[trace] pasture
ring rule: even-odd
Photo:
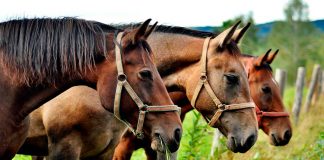
[[[299,160],[310,159],[324,159],[324,115],[324,103],[322,99],[324,95],[322,95],[319,101],[315,105],[311,106],[310,112],[305,113],[302,107],[302,109],[299,124],[298,126],[293,125],[293,135],[288,145],[281,147],[277,147],[270,145],[268,136],[260,130],[258,139],[255,145],[247,152],[243,154],[238,153],[234,153],[228,150],[225,145],[226,140],[223,136],[220,141],[221,145],[216,150],[214,157],[210,157],[210,150],[212,143],[213,133],[213,129],[207,125],[207,124],[197,112],[190,112],[186,117],[183,125],[184,131],[178,156],[178,160],[184,160],[188,159],[193,160],[206,160],[229,159],[238,160],[242,159],[253,160],[270,160],[293,159]],[[285,90],[284,101],[287,110],[291,113],[291,108],[293,104],[294,94],[295,87],[290,87]],[[145,159],[144,151],[141,149],[133,153],[132,160],[140,160]],[[31,160],[30,156],[17,155],[13,160]],[[307,93],[305,89],[303,93]]]

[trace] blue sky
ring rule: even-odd
[[[286,7],[288,0],[202,0],[143,0],[60,0],[5,0],[1,1],[0,22],[19,17],[60,17],[67,16],[99,21],[106,23],[121,23],[140,22],[150,18],[162,24],[182,26],[192,26],[219,25],[224,21],[239,15],[252,12],[256,23],[262,23],[271,21],[284,19],[283,9]],[[303,0],[309,5],[309,17],[311,20],[324,19],[323,9],[324,1],[320,0]]]

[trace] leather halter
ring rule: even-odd
[[[259,106],[256,105],[255,109],[256,111],[257,119],[259,127],[263,126],[262,125],[262,118],[265,117],[289,117],[289,113],[287,112],[270,112],[262,111]],[[247,66],[245,66],[245,69],[248,75],[248,78],[250,78],[250,68]],[[252,60],[250,60],[249,62],[251,65],[252,61]]]
[[[123,32],[119,33],[118,34],[116,40],[114,38],[115,46],[116,62],[118,74],[117,79],[118,81],[115,94],[114,105],[114,115],[120,120],[128,126],[129,128],[137,138],[142,139],[144,138],[143,129],[144,122],[146,113],[153,112],[165,112],[176,111],[180,113],[181,108],[176,105],[169,105],[151,106],[144,104],[128,82],[127,77],[124,72],[123,69],[121,53],[122,48],[121,45],[121,41],[123,34]],[[133,128],[130,123],[121,118],[120,111],[120,105],[121,95],[123,87],[124,87],[130,96],[139,108],[139,115],[136,129]]]
[[[250,108],[254,108],[255,106],[254,102],[241,103],[237,104],[225,104],[220,101],[215,94],[215,93],[212,89],[208,81],[207,70],[207,54],[210,41],[211,37],[207,37],[204,42],[202,53],[201,62],[202,63],[201,67],[201,74],[200,79],[194,92],[193,97],[191,100],[191,104],[196,110],[195,106],[198,96],[203,86],[205,87],[208,94],[212,99],[216,107],[216,111],[212,118],[210,120],[206,117],[204,117],[210,126],[214,126],[221,115],[224,111],[236,110]]]
[[[258,106],[256,108],[256,113],[259,127],[261,127],[262,123],[261,122],[263,117],[289,117],[289,113],[287,112],[267,112],[260,110]]]

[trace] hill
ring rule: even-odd
[[[270,22],[262,24],[257,24],[256,26],[258,29],[258,36],[263,37],[267,36],[270,32],[272,28],[273,24],[277,21],[272,21],[274,22]],[[192,27],[190,28],[203,31],[212,32],[213,32],[215,28],[219,27],[217,26],[198,26],[196,27]],[[312,21],[313,25],[317,28],[322,32],[324,32],[324,19],[320,20],[318,20]]]

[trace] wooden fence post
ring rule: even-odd
[[[210,153],[210,156],[213,157],[214,155],[215,149],[219,147],[219,140],[221,135],[222,135],[218,129],[214,129],[214,132],[212,145]]]
[[[317,77],[318,77],[320,69],[320,65],[316,64],[313,69],[312,76],[312,78],[309,86],[309,90],[307,94],[305,105],[305,111],[308,112],[309,110],[310,105],[312,100],[315,89],[316,83],[318,79]]]
[[[321,69],[320,69],[317,77],[317,81],[316,85],[317,84],[315,88],[314,94],[314,98],[312,99],[312,103],[310,104],[315,105],[319,98],[321,94],[322,86],[322,73],[323,73]]]
[[[276,69],[275,78],[276,82],[277,81],[280,88],[281,97],[283,98],[285,85],[286,81],[286,77],[287,73],[285,70],[281,69]]]
[[[320,82],[322,87],[321,88],[321,94],[324,94],[324,69],[323,67],[322,74],[321,82]]]
[[[303,67],[299,67],[298,70],[296,82],[295,98],[292,111],[293,111],[293,116],[295,125],[297,125],[299,117],[301,105],[302,103],[303,91],[305,76],[305,68]]]

